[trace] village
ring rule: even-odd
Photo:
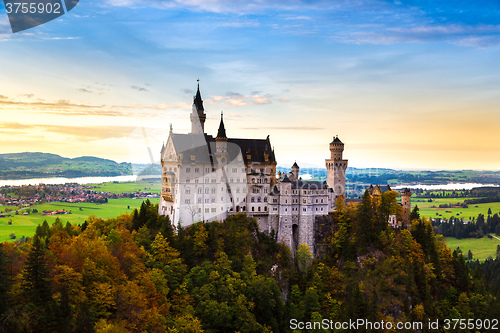
[[[44,184],[0,187],[0,218],[9,217],[13,215],[28,215],[32,213],[37,213],[41,215],[51,215],[68,214],[69,212],[65,210],[46,211],[40,212],[34,207],[43,204],[58,202],[71,203],[95,203],[100,204],[107,203],[109,199],[117,199],[124,198],[135,199],[158,198],[158,194],[140,191],[119,193],[114,193],[106,191],[100,191],[94,190],[99,186],[91,185],[85,185],[74,183],[67,183],[65,184]]]

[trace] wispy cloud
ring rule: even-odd
[[[83,141],[110,139],[123,138],[128,136],[136,128],[131,126],[65,126],[36,124],[24,124],[13,122],[5,122],[0,124],[0,128],[9,131],[14,131],[18,133],[23,133],[30,134],[38,132],[52,133],[59,134],[77,139]]]
[[[305,126],[271,126],[267,127],[246,127],[242,129],[251,130],[260,130],[264,129],[269,130],[303,130],[308,131],[319,130],[323,130],[325,129],[321,127]]]
[[[148,89],[144,87],[133,85],[132,84],[131,88],[138,91],[143,92],[149,91],[148,90]]]

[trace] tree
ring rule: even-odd
[[[311,261],[312,257],[311,252],[309,246],[305,243],[303,243],[299,245],[297,249],[296,256],[298,267],[301,272],[305,272],[309,265]]]
[[[473,259],[473,255],[470,249],[469,248],[468,255],[468,260],[472,260]]]
[[[420,215],[418,206],[417,204],[411,212],[410,217],[410,221],[412,221],[416,219],[420,219]]]
[[[22,286],[24,291],[32,302],[38,305],[43,305],[51,301],[51,290],[49,273],[47,260],[45,254],[45,250],[42,242],[39,236],[35,235],[33,238],[33,242],[30,250],[28,254],[27,261],[22,275],[23,277],[23,281]]]
[[[359,248],[363,251],[370,244],[373,239],[373,229],[374,211],[371,196],[367,190],[366,190],[360,203],[358,207],[357,216],[356,238],[357,238]]]

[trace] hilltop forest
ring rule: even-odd
[[[366,192],[358,206],[345,206],[342,200],[337,201],[337,210],[331,217],[323,246],[327,249],[323,258],[312,258],[307,245],[299,245],[294,259],[287,247],[278,241],[274,234],[268,235],[259,232],[255,221],[243,215],[232,216],[222,222],[198,223],[186,228],[172,226],[167,217],[157,215],[158,208],[146,200],[139,210],[107,220],[91,217],[80,227],[58,220],[51,226],[46,223],[39,226],[29,242],[4,242],[0,249],[0,332],[211,332],[290,332],[290,319],[317,322],[325,318],[335,321],[346,321],[359,318],[375,321],[396,322],[451,318],[493,319],[500,317],[500,292],[492,272],[499,269],[498,261],[490,261],[486,266],[476,262],[472,270],[461,255],[449,250],[440,236],[436,237],[430,223],[414,211],[411,229],[396,231],[387,226],[387,216],[397,211],[395,192],[385,192],[379,200],[373,200]]]

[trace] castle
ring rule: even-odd
[[[327,171],[327,181],[323,182],[302,180],[299,176],[299,166],[295,162],[289,173],[280,174],[276,177],[276,159],[269,137],[265,139],[227,138],[222,112],[216,138],[204,132],[206,116],[198,83],[190,115],[191,125],[191,132],[187,134],[174,133],[171,125],[169,136],[161,151],[162,184],[159,214],[168,216],[174,224],[188,225],[198,221],[206,222],[225,219],[229,215],[236,214],[241,212],[256,219],[260,231],[276,234],[278,240],[288,245],[294,254],[298,244],[307,243],[314,254],[314,223],[317,216],[323,216],[333,211],[337,197],[345,195],[345,174],[348,161],[343,158],[344,143],[336,136],[329,145],[330,158],[325,160]]]

